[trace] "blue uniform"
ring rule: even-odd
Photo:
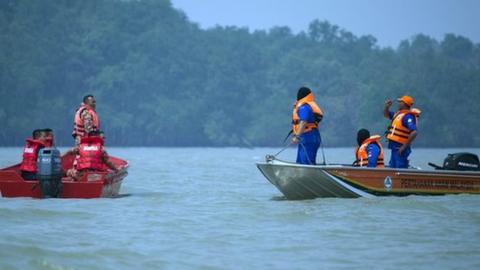
[[[377,167],[377,162],[381,151],[379,146],[375,143],[370,143],[367,148],[368,158],[368,167]]]
[[[297,154],[297,158],[296,162],[300,164],[316,164],[316,157],[318,149],[321,143],[321,137],[318,129],[316,128],[312,130],[301,134]],[[305,121],[309,123],[315,123],[315,117],[312,109],[307,103],[298,108],[298,113],[299,121]]]
[[[393,168],[409,168],[409,162],[408,158],[411,152],[411,146],[406,147],[405,151],[401,154],[398,153],[399,148],[404,144],[392,141],[389,141],[388,148],[391,149],[391,157],[390,161],[389,166]],[[408,114],[403,117],[402,123],[408,130],[413,131],[417,131],[416,122],[416,118],[412,114]],[[392,119],[395,113],[393,112],[389,112],[389,118]]]

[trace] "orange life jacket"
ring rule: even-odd
[[[357,147],[356,152],[356,158],[355,165],[358,166],[363,167],[367,167],[368,165],[368,153],[367,149],[369,145],[373,143],[379,146],[380,149],[380,153],[377,160],[377,166],[375,167],[384,167],[384,153],[383,148],[380,142],[381,136],[379,135],[373,135],[362,143],[360,147]]]
[[[96,136],[90,137],[82,137],[79,147],[79,154],[76,166],[77,170],[84,170],[88,169],[102,171],[106,171],[106,166],[102,160],[103,152],[103,139]]]
[[[87,110],[92,117],[93,121],[93,130],[95,131],[99,130],[100,125],[99,122],[98,116],[94,110],[88,106],[83,103],[82,103],[78,110],[76,112],[74,120],[74,126],[72,134],[73,137],[78,137],[76,136],[84,137],[89,134],[85,134],[84,122],[81,116],[85,109],[86,110]]]
[[[38,152],[40,149],[45,147],[44,143],[38,140],[28,139],[27,138],[26,143],[26,144],[23,151],[23,159],[20,167],[21,171],[36,173],[37,171],[37,164]]]
[[[411,132],[408,128],[403,125],[403,119],[406,115],[411,114],[416,118],[417,122],[420,115],[421,111],[417,109],[410,110],[402,110],[397,112],[393,117],[386,133],[387,135],[387,139],[401,144],[405,144],[408,140],[409,136]]]
[[[298,114],[298,110],[302,105],[307,104],[308,104],[313,111],[315,117],[315,121],[306,123],[305,127],[304,128],[304,132],[307,132],[317,128],[319,123],[322,119],[323,117],[323,113],[319,106],[315,103],[313,93],[310,93],[305,97],[295,102],[292,115],[292,129],[295,135],[298,135],[300,130],[300,120]]]

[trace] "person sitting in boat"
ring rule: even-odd
[[[67,171],[67,176],[69,176],[76,180],[80,179],[86,171],[98,171],[102,172],[107,171],[107,167],[114,171],[118,171],[119,170],[109,159],[108,153],[106,151],[104,145],[104,140],[102,136],[100,131],[91,131],[87,137],[83,137],[80,142],[79,146],[76,147],[68,152],[66,154],[72,154],[76,155],[73,168]]]
[[[74,121],[74,127],[72,135],[75,139],[75,144],[79,145],[82,138],[87,136],[91,132],[99,130],[100,126],[99,120],[98,116],[96,112],[96,101],[93,95],[89,94],[84,97],[82,102],[80,106],[77,110],[75,114]]]
[[[54,147],[54,135],[53,130],[49,128],[42,129],[45,134],[45,141],[46,147]]]
[[[391,149],[391,157],[389,166],[393,168],[409,168],[409,162],[408,158],[411,153],[411,145],[417,136],[417,119],[420,113],[419,109],[411,109],[414,103],[414,99],[409,96],[404,96],[396,100],[398,101],[398,111],[395,113],[389,110],[394,101],[386,100],[384,108],[384,116],[392,121],[386,132],[386,136],[389,142],[388,148]]]
[[[37,180],[37,159],[39,151],[46,146],[45,133],[42,129],[37,129],[32,132],[32,138],[27,138],[25,146],[23,152],[22,162],[20,168],[22,177],[26,180]]]
[[[376,135],[370,136],[370,132],[366,129],[360,129],[357,134],[357,140],[358,146],[355,151],[356,155],[356,161],[354,162],[354,166],[365,167],[384,167],[384,152],[380,141],[381,137],[380,135]]]
[[[298,144],[297,158],[296,162],[300,164],[316,164],[316,155],[321,143],[321,136],[318,127],[323,117],[323,113],[319,106],[314,102],[314,95],[309,87],[301,87],[297,93],[297,100],[294,105],[292,116],[292,130],[294,135],[292,139],[292,143]]]

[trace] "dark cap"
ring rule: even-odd
[[[309,94],[311,93],[311,89],[307,88],[309,87],[302,86],[304,87],[299,88],[297,95],[297,101],[304,98],[305,97]]]

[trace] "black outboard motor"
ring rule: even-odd
[[[449,170],[474,171],[480,170],[480,164],[478,156],[474,154],[470,153],[453,153],[455,154],[450,154],[445,158],[443,166],[444,169]]]
[[[444,159],[443,167],[430,163],[429,165],[441,170],[448,170],[469,171],[480,171],[480,164],[478,156],[474,154],[470,153],[454,153],[449,155]]]
[[[37,175],[42,192],[44,198],[56,198],[60,196],[62,189],[62,184],[61,180],[63,173],[62,174],[61,158],[60,151],[55,148],[44,148],[39,151],[38,156],[37,163],[38,171]]]

